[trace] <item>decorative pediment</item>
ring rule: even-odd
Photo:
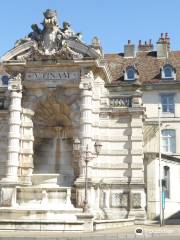
[[[48,9],[44,13],[44,19],[42,23],[43,28],[42,29],[36,24],[31,25],[32,31],[27,36],[19,40],[15,43],[15,47],[8,52],[2,57],[1,61],[20,60],[31,60],[48,59],[52,59],[57,58],[66,60],[73,59],[80,59],[89,58],[96,59],[101,58],[102,54],[101,46],[93,43],[92,45],[88,46],[82,41],[82,37],[80,33],[75,33],[71,28],[70,24],[66,22],[63,22],[63,26],[61,29],[58,23],[56,11]],[[98,41],[96,39],[96,44]]]

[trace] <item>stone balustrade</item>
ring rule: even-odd
[[[111,98],[110,101],[110,106],[117,107],[132,107],[132,97],[113,97],[115,98]]]

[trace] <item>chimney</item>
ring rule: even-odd
[[[167,58],[168,56],[168,54],[170,50],[170,38],[168,37],[168,33],[165,33],[165,36],[162,32],[161,35],[161,37],[159,39],[157,43],[157,58]]]
[[[147,41],[144,42],[144,45],[141,40],[139,40],[138,51],[141,52],[149,52],[153,51],[154,46],[153,45],[151,41],[151,38],[147,44]]]
[[[129,58],[134,58],[136,56],[135,45],[131,43],[131,40],[128,40],[128,44],[126,45],[124,45],[124,57]]]

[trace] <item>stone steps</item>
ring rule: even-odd
[[[73,221],[49,220],[50,219],[44,220],[46,219],[40,220],[30,220],[32,219],[20,220],[13,219],[3,220],[4,219],[0,220],[0,230],[16,230],[22,231],[20,230],[33,231],[63,231],[61,232],[67,231],[80,232],[84,231],[84,222],[82,221]]]

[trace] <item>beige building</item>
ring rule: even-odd
[[[140,41],[137,52],[130,40],[125,46],[123,54],[104,54],[98,38],[94,37],[90,46],[84,43],[80,34],[73,31],[69,23],[64,22],[62,28],[59,26],[56,12],[48,9],[44,12],[43,29],[39,28],[37,24],[32,24],[32,32],[27,36],[17,41],[14,48],[2,57],[0,97],[1,138],[0,147],[1,151],[0,162],[1,189],[0,200],[0,229],[16,229],[82,231],[104,228],[137,222],[143,222],[148,218],[154,218],[159,215],[158,174],[158,104],[162,107],[161,119],[162,123],[162,175],[166,182],[167,218],[180,209],[179,201],[180,195],[178,191],[174,195],[171,189],[174,184],[174,175],[177,179],[176,184],[178,189],[180,168],[178,155],[179,97],[179,77],[178,67],[180,54],[170,51],[170,42],[168,36],[161,36],[157,44],[157,51],[153,51],[153,43],[143,44]]]

